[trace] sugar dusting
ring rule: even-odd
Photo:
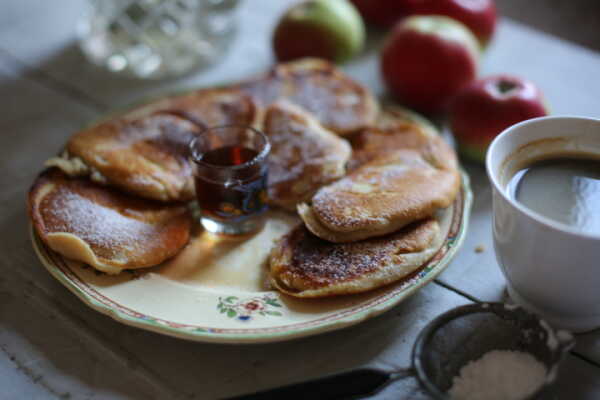
[[[294,247],[293,257],[291,267],[304,275],[310,276],[314,281],[321,282],[338,281],[347,279],[375,269],[384,264],[391,264],[395,248],[394,241],[376,240],[346,244],[333,244],[319,239],[308,234],[305,229],[295,231],[298,235],[297,247]]]
[[[425,250],[432,240],[436,232],[435,222],[430,220],[408,227],[388,236],[368,239],[363,241],[347,243],[332,243],[321,239],[309,233],[305,227],[299,226],[285,239],[283,245],[292,248],[292,258],[289,268],[296,273],[308,277],[317,283],[338,282],[353,278],[378,269],[386,265],[396,265],[401,263],[406,254],[418,252]]]
[[[453,400],[477,400],[481,399],[492,400],[518,400],[525,399],[536,391],[545,381],[547,371],[545,366],[529,353],[517,351],[494,350],[484,354],[481,358],[471,362],[462,367],[458,376],[454,377],[452,386],[448,393]]]
[[[107,249],[124,248],[135,248],[140,239],[151,235],[153,231],[152,226],[121,214],[114,210],[96,203],[76,193],[64,190],[52,206],[48,208],[48,213],[54,223],[51,229],[55,232],[66,232],[74,234],[91,245]]]
[[[388,196],[402,196],[409,188],[402,186],[410,183],[417,176],[424,179],[432,175],[436,170],[426,163],[417,152],[409,150],[390,156],[386,156],[366,164],[354,172],[331,185],[321,189],[312,200],[314,208],[321,219],[332,225],[344,226],[374,225],[386,222],[390,216],[389,210],[362,208],[361,205],[365,198]],[[372,190],[363,190],[367,186],[372,187]],[[340,211],[344,219],[340,219]]]
[[[364,89],[340,73],[329,71],[321,74],[307,71],[309,76],[295,76],[295,91],[290,97],[292,101],[302,106],[316,115],[318,119],[326,124],[345,129],[362,124],[368,100]]]
[[[269,185],[271,186],[293,182],[299,179],[304,179],[311,182],[309,189],[320,181],[326,182],[341,175],[343,171],[343,165],[349,157],[350,148],[343,140],[319,126],[317,122],[303,114],[302,110],[287,103],[282,102],[271,107],[267,112],[265,131],[269,137],[272,147],[269,165]]]
[[[375,216],[369,209],[365,208],[357,207],[355,196],[371,196],[371,193],[356,193],[355,188],[356,182],[346,177],[329,186],[323,188],[312,198],[313,209],[318,209],[319,218],[333,225],[350,226],[365,224],[372,224],[385,223],[387,215],[383,214]],[[340,195],[340,191],[345,192],[344,195]],[[349,197],[347,193],[351,194]]]

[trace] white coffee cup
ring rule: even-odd
[[[493,233],[496,256],[506,278],[508,291],[513,301],[538,314],[555,326],[581,332],[600,327],[600,235],[586,233],[543,216],[517,202],[508,194],[507,185],[516,170],[528,162],[567,153],[574,153],[595,158],[600,158],[600,120],[580,117],[543,117],[522,122],[510,127],[496,137],[489,148],[486,159],[486,167],[493,189]]]

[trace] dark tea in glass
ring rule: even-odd
[[[220,126],[206,129],[190,143],[191,156],[194,163],[194,174],[197,200],[201,211],[201,223],[209,232],[233,235],[250,233],[259,230],[263,225],[263,215],[266,210],[267,158],[270,146],[265,135],[254,128],[239,126]]]

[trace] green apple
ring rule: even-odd
[[[273,36],[273,46],[276,57],[280,61],[286,61],[306,57],[317,57],[326,59],[336,62],[345,62],[360,52],[364,44],[365,30],[363,22],[356,8],[348,0],[312,0],[297,4],[289,9],[283,16],[276,27]]]

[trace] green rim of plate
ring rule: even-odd
[[[285,326],[268,328],[229,329],[236,333],[227,333],[227,329],[204,327],[198,327],[167,321],[140,313],[132,310],[137,316],[106,304],[79,287],[77,283],[63,272],[52,257],[59,257],[42,243],[32,227],[29,228],[34,249],[42,263],[53,276],[90,307],[113,318],[118,322],[167,335],[195,341],[221,343],[258,343],[282,341],[322,333],[347,327],[359,323],[384,312],[391,308],[430,282],[445,269],[463,243],[467,230],[473,198],[468,176],[465,172],[461,170],[462,180],[460,196],[455,202],[448,236],[436,255],[409,280],[403,285],[358,305],[358,311],[342,311],[339,318],[324,317],[325,321],[318,323],[309,321]]]

